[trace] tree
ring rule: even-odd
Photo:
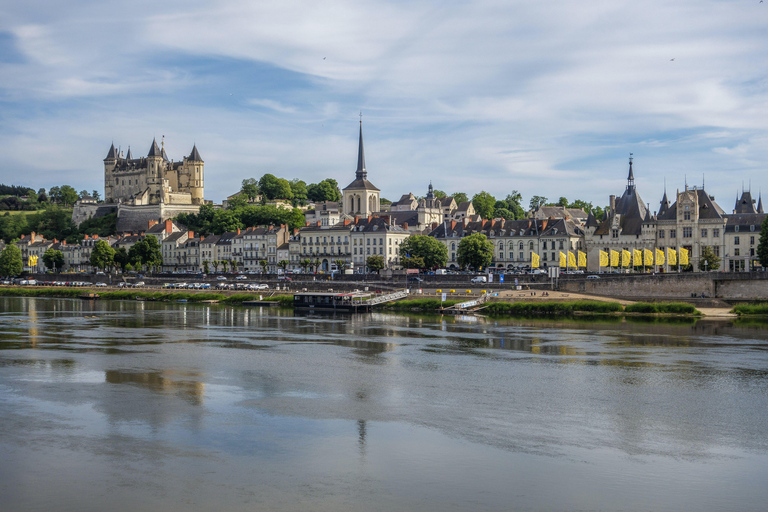
[[[345,261],[342,259],[337,259],[332,262],[336,265],[339,274],[342,274],[346,265]]]
[[[319,269],[322,263],[320,259],[318,258],[316,258],[312,260],[312,266],[314,269],[314,273],[317,273],[318,269]]]
[[[220,264],[221,263],[217,260],[213,260],[212,264],[213,264],[215,272],[218,273],[218,268]]]
[[[63,268],[64,262],[64,257],[61,251],[52,248],[48,248],[45,252],[43,256],[43,261],[46,267],[50,269],[53,269],[58,272]]]
[[[485,191],[481,191],[480,193],[474,195],[472,199],[472,203],[477,214],[478,214],[484,219],[492,219],[495,208],[496,200],[492,195]]]
[[[279,260],[277,264],[284,274],[289,264],[289,261],[287,260]]]
[[[136,267],[140,266],[155,267],[162,265],[163,261],[159,243],[155,236],[147,236],[142,240],[133,245],[128,252],[131,263]]]
[[[114,261],[115,251],[105,240],[98,240],[96,243],[91,254],[90,261],[91,266],[98,268],[102,270],[112,265]],[[135,245],[130,250],[137,246]]]
[[[230,259],[229,262],[232,268],[233,273],[234,272],[238,272],[237,271],[238,262],[234,259]]]
[[[768,217],[766,217],[763,222],[761,226],[761,232],[758,244],[756,253],[761,265],[766,269],[768,266]]]
[[[262,269],[262,272],[265,273],[267,272],[267,268],[268,262],[266,259],[262,259],[259,263]]]
[[[568,207],[569,203],[567,198],[563,196],[562,197],[561,196],[556,204],[556,206],[564,207]]]
[[[241,190],[242,194],[250,201],[254,201],[257,197],[259,193],[258,182],[253,178],[247,178],[242,181],[242,185]]]
[[[529,209],[532,210],[536,210],[547,203],[547,198],[542,196],[534,195],[531,199],[529,205]]]
[[[20,275],[23,270],[23,264],[21,250],[14,244],[8,244],[0,254],[0,275],[14,277]]]
[[[210,273],[209,272],[209,261],[207,260],[203,260],[202,264],[203,266],[203,272],[206,274]]]
[[[447,195],[445,191],[435,189],[433,192],[434,197],[438,199],[447,197]]]
[[[385,268],[385,261],[383,256],[379,255],[371,255],[366,260],[366,264],[368,268],[371,272],[378,272]]]
[[[493,245],[484,234],[476,233],[463,238],[460,242],[457,251],[458,264],[463,267],[469,267],[475,270],[478,270],[489,265],[493,258]]]
[[[312,262],[309,258],[303,258],[299,263],[301,267],[304,271],[308,270],[311,266]]]
[[[447,262],[447,247],[436,239],[426,235],[412,235],[403,242],[400,246],[400,255],[403,262],[409,264],[418,263],[418,260],[408,260],[408,258],[421,258],[422,262],[420,267],[411,267],[405,266],[409,268],[423,268],[432,269],[445,266]]]
[[[588,214],[592,212],[593,206],[591,202],[587,202],[582,200],[576,200],[569,205],[568,204],[568,208],[573,208],[582,210]]]
[[[97,190],[93,190],[91,195],[96,201],[100,201],[100,195],[98,191]]]
[[[306,183],[303,181],[298,179],[294,179],[289,182],[293,196],[293,206],[301,205],[305,205],[307,200],[307,196],[308,192]]]
[[[123,272],[125,272],[130,261],[128,254],[128,252],[125,248],[121,247],[115,250],[115,254],[113,259],[115,264],[120,267]]]
[[[289,200],[293,198],[293,195],[290,184],[286,179],[277,177],[271,174],[265,174],[259,181],[259,188],[265,198],[270,200],[277,199],[285,199]]]
[[[469,200],[467,194],[462,192],[453,192],[452,196],[458,205],[459,204],[463,202],[468,202]]]
[[[221,261],[223,273],[227,273],[228,265],[229,261],[227,260],[223,260]]]
[[[505,208],[496,208],[493,214],[493,218],[501,218],[514,221],[515,217],[514,213]]]
[[[60,187],[60,201],[62,205],[67,206],[72,206],[78,199],[78,195],[74,188],[68,185],[64,185]]]
[[[307,188],[307,198],[312,201],[317,202],[323,202],[328,201],[337,202],[341,202],[341,193],[338,187],[338,183],[333,179],[326,179],[316,184],[310,184]]]
[[[89,195],[87,190],[83,189],[85,190],[81,190],[78,194],[78,198],[81,199]]]
[[[714,250],[709,246],[703,246],[701,250],[701,256],[699,262],[699,269],[703,271],[708,270],[714,271],[719,269],[721,260],[716,254],[715,256]]]
[[[408,256],[404,257],[401,257],[401,261],[402,265],[406,268],[413,269],[421,269],[425,268],[424,258],[417,256]]]

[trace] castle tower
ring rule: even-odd
[[[163,151],[157,144],[154,138],[153,142],[147,156],[147,184],[150,191],[150,203],[155,204],[164,201],[163,190],[163,167],[164,162]]]
[[[380,211],[380,190],[367,180],[367,171],[365,165],[362,130],[362,121],[360,121],[358,160],[355,180],[342,190],[342,210],[344,214],[352,216],[358,215],[365,217]]]
[[[195,144],[190,154],[186,159],[185,163],[185,167],[189,175],[188,187],[192,198],[192,204],[198,205],[202,205],[204,201],[203,197],[204,183],[204,172],[203,174],[204,163],[197,149]]]
[[[105,183],[104,198],[105,201],[110,202],[114,201],[115,196],[114,191],[115,183],[115,179],[113,175],[113,172],[117,165],[117,151],[113,143],[112,143],[107,156],[104,160]]]

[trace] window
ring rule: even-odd
[[[534,249],[534,244],[532,240],[530,243],[529,241],[529,249],[532,250]]]
[[[551,254],[551,258],[554,262],[556,260],[556,256],[555,252],[552,252]]]
[[[563,250],[562,249],[564,248],[563,244],[565,243],[561,240],[559,242],[559,249]]]
[[[740,256],[740,249],[738,248],[737,247],[734,251],[734,256]]]
[[[689,211],[687,211],[688,210],[688,206],[686,206],[686,210],[685,212],[684,210],[684,216],[683,214],[684,220],[688,221],[691,220],[691,216]]]
[[[543,260],[546,261],[548,260],[547,255],[547,254],[545,251],[543,254]]]
[[[370,243],[371,239],[366,239],[366,244],[369,245],[370,245]]]
[[[547,241],[543,241],[542,249],[543,248],[545,251],[547,248]]]
[[[690,227],[684,227],[683,230],[683,238],[691,238],[692,236],[692,228]]]
[[[674,229],[670,229],[670,238],[676,238],[676,230]]]
[[[750,227],[750,231],[753,231],[754,233],[755,229],[755,225],[751,225]]]
[[[739,227],[737,224],[734,229],[736,231],[734,232],[739,232]]]
[[[519,249],[522,250],[523,250],[524,246],[523,242],[521,241],[519,244]],[[522,260],[522,257],[521,258]]]
[[[735,236],[734,239],[734,245],[740,245],[740,238],[739,236]]]
[[[701,236],[702,238],[706,238],[708,235],[707,229],[701,229]]]
[[[519,260],[522,261],[524,260],[524,254],[525,253],[521,252],[519,254]]]
[[[617,229],[613,229],[612,232],[612,238],[618,238],[619,234],[619,230]]]
[[[750,245],[754,245],[755,241],[755,237],[754,236],[750,236]]]
[[[514,254],[515,253],[511,252],[509,254],[509,260],[512,261],[514,260]]]
[[[456,245],[454,241],[451,245],[451,250],[455,250],[456,249]]]

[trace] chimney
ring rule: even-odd
[[[532,223],[532,219],[529,218],[528,221],[528,227],[530,230]]]
[[[148,229],[158,224],[158,221],[154,219],[148,221]]]
[[[194,231],[188,231],[188,239],[191,240],[195,238],[194,233]]]
[[[467,217],[462,218],[463,226],[466,228],[468,224],[469,220]]]
[[[169,234],[172,232],[172,221],[171,219],[167,219],[165,222],[165,232]]]
[[[240,227],[239,229],[238,227],[236,232],[238,236],[239,234],[240,236],[241,231]]]
[[[343,224],[344,226],[348,226],[351,222],[351,220],[349,219],[344,219]]]
[[[434,230],[437,228],[438,224],[435,222],[434,221],[431,225],[431,229]]]
[[[611,215],[615,213],[616,201],[616,196],[614,195],[610,195],[609,206]]]
[[[408,226],[409,226],[407,222],[404,222],[402,225],[402,226],[404,230],[408,230]]]
[[[354,223],[357,225],[358,224],[360,219],[359,216],[356,215],[354,218]]]
[[[96,234],[95,234],[93,235],[92,236],[93,239],[97,239],[100,237]]]
[[[372,215],[369,215],[368,218],[368,222],[370,223],[372,219]]]
[[[58,240],[55,238],[54,237],[53,242],[54,244],[58,243]]]
[[[84,240],[88,240],[89,239],[89,235],[85,234],[84,236]]]
[[[549,219],[545,219],[543,220],[542,221],[541,229],[543,232],[546,228],[549,221]]]
[[[67,243],[66,240],[63,240],[62,243],[62,245],[66,246]]]
[[[456,220],[451,220],[451,230],[452,232],[455,228],[457,224]]]
[[[316,221],[316,226],[319,227],[321,226],[321,221]]]

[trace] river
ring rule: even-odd
[[[768,499],[768,324],[732,321],[667,322],[584,319],[576,321],[508,320],[379,314],[348,316],[304,316],[283,310],[150,302],[108,302],[0,297],[0,511],[158,511],[360,511],[602,510],[611,511],[764,511]]]

